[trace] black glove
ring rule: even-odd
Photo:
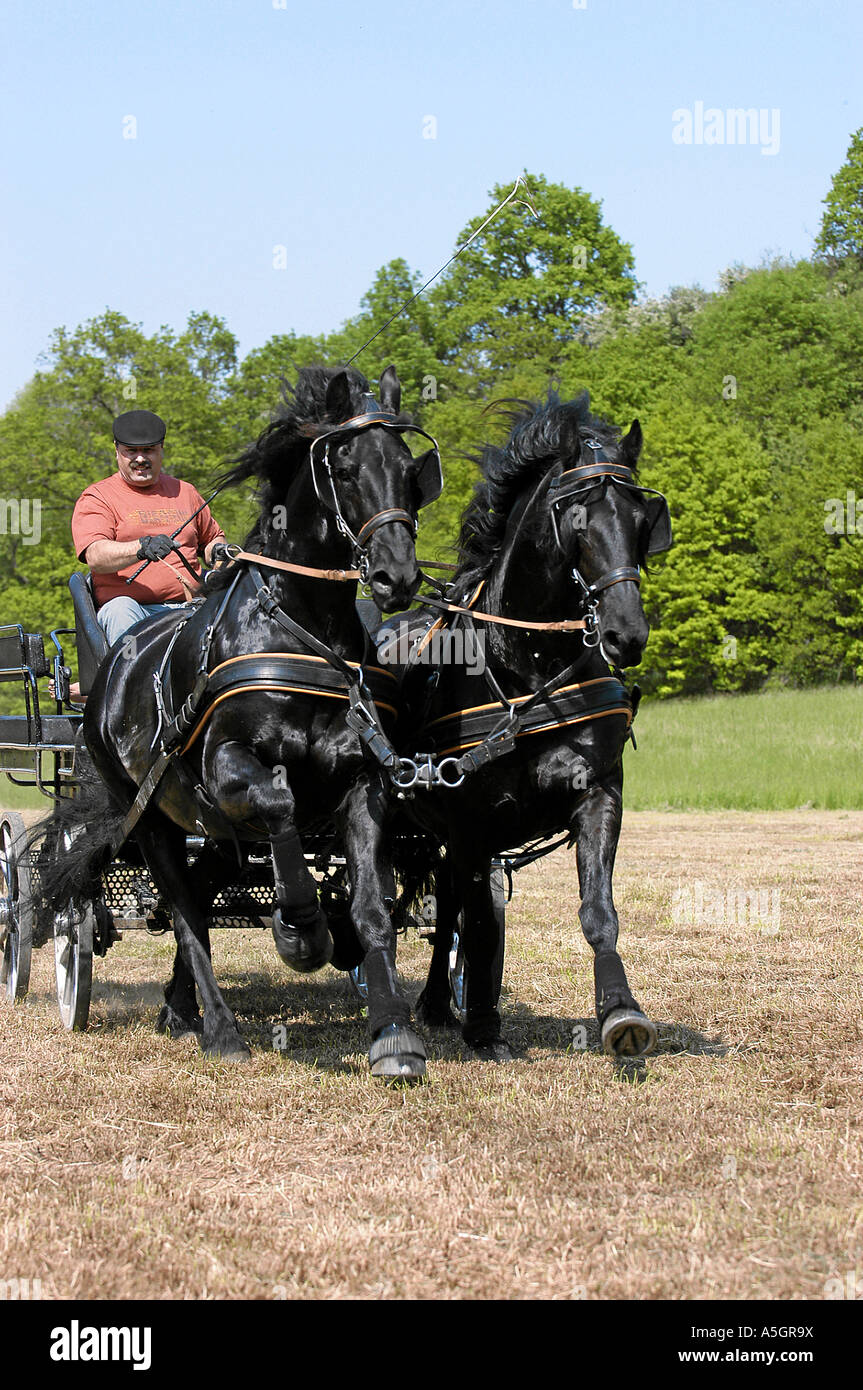
[[[230,560],[230,555],[226,543],[221,542],[214,545],[211,553],[210,564],[214,566],[226,563]]]
[[[171,538],[163,534],[158,535],[146,536],[141,539],[136,558],[150,561],[163,559],[176,548]]]

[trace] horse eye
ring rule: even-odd
[[[334,464],[343,471],[353,462],[349,443],[343,443],[338,446],[335,452],[333,459]]]

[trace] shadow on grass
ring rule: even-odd
[[[602,1048],[599,1027],[595,1017],[574,1018],[538,1014],[522,1003],[507,1003],[504,989],[501,1009],[504,1034],[517,1055],[523,1055],[529,1051],[551,1054],[570,1054],[589,1053],[606,1057]],[[617,1079],[637,1084],[646,1079],[647,1062],[664,1056],[679,1055],[724,1057],[728,1054],[728,1047],[720,1037],[709,1037],[696,1029],[677,1023],[657,1022],[657,1046],[649,1058],[618,1056],[608,1058]]]
[[[224,971],[219,981],[225,1001],[235,1014],[242,1034],[253,1051],[280,1051],[293,1060],[305,1062],[327,1071],[351,1073],[357,1069],[343,1060],[345,1054],[365,1053],[369,1045],[360,1001],[347,975],[328,972],[324,975],[305,977],[286,972],[283,980],[260,972]],[[138,982],[94,981],[93,1002],[97,1009],[90,1022],[103,1034],[119,1033],[137,1024],[154,1028],[164,999],[165,980]]]
[[[286,972],[283,978],[260,972],[226,971],[220,979],[224,999],[235,1014],[243,1036],[254,1051],[279,1051],[289,1058],[329,1072],[354,1072],[357,1065],[345,1062],[345,1055],[365,1054],[369,1044],[362,1003],[345,973],[331,971],[307,977]],[[596,1019],[540,1014],[521,1002],[508,1000],[504,989],[501,1005],[503,1031],[518,1061],[529,1054],[562,1055],[586,1052],[603,1056]],[[94,1002],[101,1007],[100,1032],[119,1032],[134,1024],[154,1025],[163,1000],[164,984],[153,981],[129,983],[105,981],[94,984]],[[729,1050],[720,1037],[710,1037],[681,1023],[657,1022],[658,1042],[652,1058],[679,1055],[724,1057]],[[471,1061],[477,1058],[457,1029],[422,1029],[431,1061]],[[619,1057],[609,1059],[617,1078],[636,1083],[645,1079],[646,1059]],[[405,980],[409,999],[415,1000],[421,985]]]

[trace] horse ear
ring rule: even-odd
[[[395,365],[391,364],[382,374],[379,381],[381,403],[383,410],[395,414],[399,414],[401,398],[401,384],[397,375]]]
[[[327,414],[332,421],[340,422],[350,417],[351,409],[351,398],[350,387],[346,371],[341,371],[330,380],[327,388],[325,402]]]
[[[634,419],[629,431],[620,442],[619,451],[620,461],[630,468],[634,470],[636,466],[642,449],[643,437],[639,419]]]

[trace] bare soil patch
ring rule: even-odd
[[[457,1040],[432,1036],[429,1085],[408,1091],[385,1089],[367,1075],[365,1028],[347,980],[329,969],[308,980],[286,973],[267,934],[216,932],[215,967],[254,1053],[249,1067],[205,1063],[192,1042],[169,1042],[152,1029],[173,954],[173,939],[129,934],[96,967],[90,1032],[65,1034],[54,1003],[51,948],[35,954],[30,999],[0,1012],[0,1174],[4,1195],[0,1279],[40,1279],[45,1298],[666,1298],[681,1299],[822,1298],[826,1279],[863,1268],[861,875],[863,812],[771,813],[628,814],[615,874],[623,954],[637,998],[660,1026],[660,1050],[640,1068],[617,1068],[596,1049],[591,960],[578,925],[575,858],[562,853],[517,875],[509,923],[503,1011],[509,1036],[524,1055],[506,1068],[466,1059]],[[430,947],[412,935],[400,947],[400,969],[416,995],[424,978]],[[745,895],[779,891],[763,921],[747,920]],[[274,1027],[286,1029],[286,1051],[273,1050]],[[700,901],[701,921],[681,908]]]

